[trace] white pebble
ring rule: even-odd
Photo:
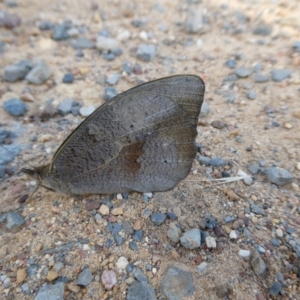
[[[122,194],[118,193],[120,194],[117,194],[117,198],[118,200],[122,200],[123,199]]]
[[[239,255],[242,257],[249,257],[251,253],[249,250],[245,250],[241,249],[240,251],[239,249]]]
[[[197,272],[200,273],[204,273],[206,269],[207,265],[207,263],[205,262],[200,263],[197,267]]]
[[[117,269],[120,269],[124,270],[129,263],[126,257],[122,256],[121,256],[116,263]]]
[[[232,230],[229,235],[230,239],[237,239],[237,234],[235,230]]]
[[[152,198],[153,194],[150,192],[146,193],[143,193],[143,195],[149,198]]]
[[[283,237],[283,231],[279,228],[277,229],[276,230],[276,235],[279,237]]]
[[[89,250],[90,248],[88,244],[83,244],[82,250]]]
[[[81,116],[86,117],[88,116],[95,111],[95,107],[92,105],[90,106],[84,106],[79,109],[79,113],[80,111]]]
[[[205,238],[206,246],[209,248],[216,248],[216,242],[215,238],[214,238],[210,236],[209,236]]]

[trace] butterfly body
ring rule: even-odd
[[[196,151],[195,139],[197,135],[197,128],[198,118],[203,100],[204,84],[200,77],[191,75],[177,75],[149,82],[133,88],[118,95],[101,106],[74,130],[58,149],[49,165],[38,167],[34,170],[23,171],[37,178],[41,185],[60,193],[76,195],[97,194],[106,194],[135,191],[144,192],[165,191],[171,189],[189,174]]]

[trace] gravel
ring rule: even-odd
[[[276,167],[267,167],[269,168],[265,168],[263,172],[264,172],[267,178],[270,182],[280,186],[288,184],[292,182],[294,178],[292,174],[288,171],[282,168]]]
[[[280,82],[286,79],[291,76],[292,71],[288,69],[276,69],[271,71],[271,76],[272,80],[276,82]]]
[[[77,284],[81,286],[87,286],[92,282],[93,276],[90,269],[89,268],[85,268],[79,275],[77,280]]]
[[[63,300],[64,292],[64,284],[61,282],[60,282],[53,285],[48,285],[48,284],[42,287],[38,292],[38,293],[34,299],[35,300]]]
[[[137,50],[136,55],[138,59],[144,62],[149,62],[153,60],[155,56],[156,52],[156,46],[152,44],[142,44],[138,46]]]
[[[14,98],[4,101],[3,106],[4,110],[13,116],[19,117],[17,116],[22,116],[26,113],[27,109],[27,108],[24,102],[20,99],[16,98]]]

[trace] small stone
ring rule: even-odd
[[[110,50],[110,51],[119,47],[119,44],[117,40],[109,37],[101,36],[103,35],[98,35],[96,45],[97,49],[102,50]]]
[[[68,290],[69,290],[74,293],[79,293],[80,291],[80,286],[76,285],[78,284],[73,283],[69,283],[67,286]]]
[[[261,74],[256,74],[254,77],[255,84],[256,83],[263,83],[268,81],[269,79],[267,75]]]
[[[38,293],[34,299],[35,300],[63,300],[64,292],[64,284],[63,282],[59,282],[53,285],[46,285],[41,288]]]
[[[106,81],[107,83],[111,85],[115,85],[118,81],[120,77],[120,75],[118,74],[114,74],[110,76],[109,76]]]
[[[197,157],[197,159],[201,165],[208,166],[210,165],[210,160],[212,160],[208,157],[206,157],[201,155]]]
[[[52,25],[54,24],[50,21],[45,20],[47,21],[42,21],[39,26],[39,29],[43,31],[50,30],[52,29],[54,25]]]
[[[276,235],[281,238],[283,237],[283,231],[279,228],[277,229],[276,230]]]
[[[284,128],[289,129],[290,129],[294,126],[292,124],[287,122],[288,123],[284,123]]]
[[[27,274],[26,269],[18,269],[17,271],[17,275],[16,277],[17,283],[22,283],[25,279],[27,276]]]
[[[64,24],[54,25],[52,32],[52,37],[54,40],[59,41],[68,39],[67,27]]]
[[[116,216],[121,215],[123,215],[124,211],[123,212],[123,207],[115,207],[117,208],[113,208],[111,211],[111,214]]]
[[[30,70],[32,69],[33,65],[32,61],[28,60],[22,60],[14,64],[10,65],[4,68],[4,72],[3,77],[4,80],[10,82],[15,82],[15,81],[24,79]]]
[[[258,173],[260,170],[260,165],[258,163],[254,162],[255,163],[250,163],[247,165],[247,169],[250,173],[254,175],[258,174]]]
[[[152,61],[155,55],[156,51],[156,46],[152,44],[141,44],[140,46],[139,44],[136,55],[138,59],[144,62],[148,62]]]
[[[73,42],[72,43],[73,48],[78,50],[83,49],[94,49],[96,46],[94,42],[89,39],[85,37],[79,37],[78,39]]]
[[[133,240],[138,241],[136,242],[141,242],[143,237],[143,231],[141,230],[135,230],[132,236]]]
[[[92,105],[88,106],[82,106],[79,110],[80,115],[83,117],[87,117],[95,111],[95,107]]]
[[[189,296],[193,295],[195,291],[192,274],[188,272],[173,266],[169,266],[166,270],[161,281],[160,288],[163,295],[168,299],[182,299]]]
[[[255,255],[253,259],[251,260],[251,264],[253,269],[257,276],[259,276],[263,274],[266,270],[266,266],[264,261],[259,255]]]
[[[47,275],[47,279],[50,283],[51,282],[58,278],[59,275],[58,274],[56,271],[50,270]]]
[[[11,14],[4,11],[2,11],[0,17],[0,26],[2,26],[8,29],[11,29],[16,27],[20,25],[21,23],[21,19],[18,15],[14,14]]]
[[[166,219],[166,214],[157,213],[153,213],[151,216],[151,221],[157,226],[161,226],[159,225],[163,224]]]
[[[231,230],[230,234],[229,235],[230,239],[237,239],[238,238],[236,230]]]
[[[134,282],[128,289],[126,300],[138,300],[142,299],[149,300],[157,300],[153,287],[146,282]]]
[[[230,190],[225,190],[224,192],[228,198],[232,201],[236,201],[240,200],[240,198],[234,191]]]
[[[230,68],[230,69],[234,69],[236,66],[236,60],[234,59],[230,59],[226,61],[226,66]]]
[[[115,97],[118,94],[117,90],[113,87],[105,87],[104,95],[103,97],[105,101],[108,101]]]
[[[68,84],[70,84],[74,82],[74,75],[70,73],[66,73],[63,78],[62,82]]]
[[[119,269],[124,270],[129,263],[126,257],[122,256],[121,256],[116,263],[117,269]]]
[[[202,103],[200,115],[200,117],[204,117],[208,115],[209,115],[210,111],[209,103],[205,101]]]
[[[252,72],[251,71],[251,70],[244,67],[238,67],[237,69],[236,67],[235,74],[236,75],[240,78],[245,78],[250,76]]]
[[[205,240],[207,248],[211,249],[212,248],[216,248],[216,242],[215,238],[214,238],[210,236],[209,236],[205,238]]]
[[[263,215],[264,217],[265,213],[265,212],[263,208],[262,208],[257,204],[251,204],[250,207],[251,212],[252,212],[258,215]]]
[[[241,249],[240,251],[239,249],[239,254],[241,257],[245,257],[246,258],[250,256],[251,252],[249,250],[245,250]]]
[[[269,26],[263,25],[259,25],[254,29],[253,34],[257,35],[266,36],[270,35],[272,31],[272,28]]]
[[[296,167],[297,170],[300,171],[300,162],[297,162]]]
[[[85,204],[85,208],[86,207],[88,211],[96,210],[99,209],[100,205],[100,202],[96,200],[88,199]]]
[[[227,125],[227,124],[221,121],[217,120],[212,122],[211,121],[211,126],[218,129],[222,129],[226,127]]]
[[[140,282],[148,282],[148,278],[147,277],[140,268],[134,268],[133,273],[134,277]]]
[[[264,172],[270,182],[280,186],[283,185],[288,184],[292,182],[294,177],[293,176],[290,172],[282,168],[276,167],[269,167],[264,170]]]
[[[19,213],[15,212],[8,212],[6,215],[6,228],[10,231],[14,233],[15,233],[21,230],[22,226],[25,224],[25,220]]]
[[[254,91],[252,90],[247,93],[247,97],[249,100],[253,100],[256,99],[257,95],[258,94]]]
[[[63,116],[64,116],[70,113],[73,105],[73,99],[72,99],[66,98],[68,99],[65,99],[61,102],[60,103],[57,108],[58,112]]]
[[[207,267],[207,263],[205,262],[200,263],[197,267],[197,269],[196,269],[198,273],[204,273]]]
[[[294,50],[299,53],[300,53],[300,41],[296,41],[293,46]]]
[[[4,101],[3,106],[4,110],[6,111],[13,116],[23,116],[27,110],[27,108],[24,102],[20,99],[16,98],[14,98]]]
[[[273,296],[278,296],[282,288],[282,287],[281,283],[278,282],[274,282],[271,287],[270,290],[270,294]]]
[[[110,290],[111,290],[116,283],[117,281],[116,277],[116,273],[112,270],[104,270],[103,274],[102,272],[101,280],[104,285],[105,289]]]
[[[186,22],[185,27],[186,32],[194,34],[199,32],[203,27],[204,26],[203,22],[203,18],[202,11],[199,9],[194,8],[196,7],[189,7],[188,9]]]
[[[287,69],[274,69],[276,70],[272,70],[271,73],[272,80],[276,82],[280,82],[289,77],[291,74],[292,73],[291,70]]]
[[[219,167],[226,166],[228,165],[228,161],[225,160],[221,158],[218,157],[210,159],[210,165],[213,167]]]
[[[41,61],[35,65],[27,75],[26,78],[26,80],[33,84],[39,85],[42,84],[48,80],[52,74],[52,71],[45,61]]]
[[[186,248],[190,249],[194,249],[200,247],[201,243],[201,232],[199,229],[195,228],[184,233],[182,237],[180,239],[181,244]]]
[[[167,232],[167,235],[170,240],[175,243],[179,242],[180,238],[182,233],[180,228],[178,227],[173,223],[171,223]]]
[[[79,275],[78,279],[77,280],[77,284],[81,286],[87,286],[92,282],[93,276],[89,268],[85,268]]]

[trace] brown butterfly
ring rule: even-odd
[[[200,77],[192,75],[177,75],[156,80],[142,84],[118,95],[101,106],[74,130],[58,149],[53,158],[51,163],[34,169],[23,169],[23,171],[38,180],[39,185],[59,193],[72,195],[105,194],[136,191],[143,192],[168,191],[189,174],[196,151],[195,139],[197,135],[197,124],[205,90],[204,82]]]

